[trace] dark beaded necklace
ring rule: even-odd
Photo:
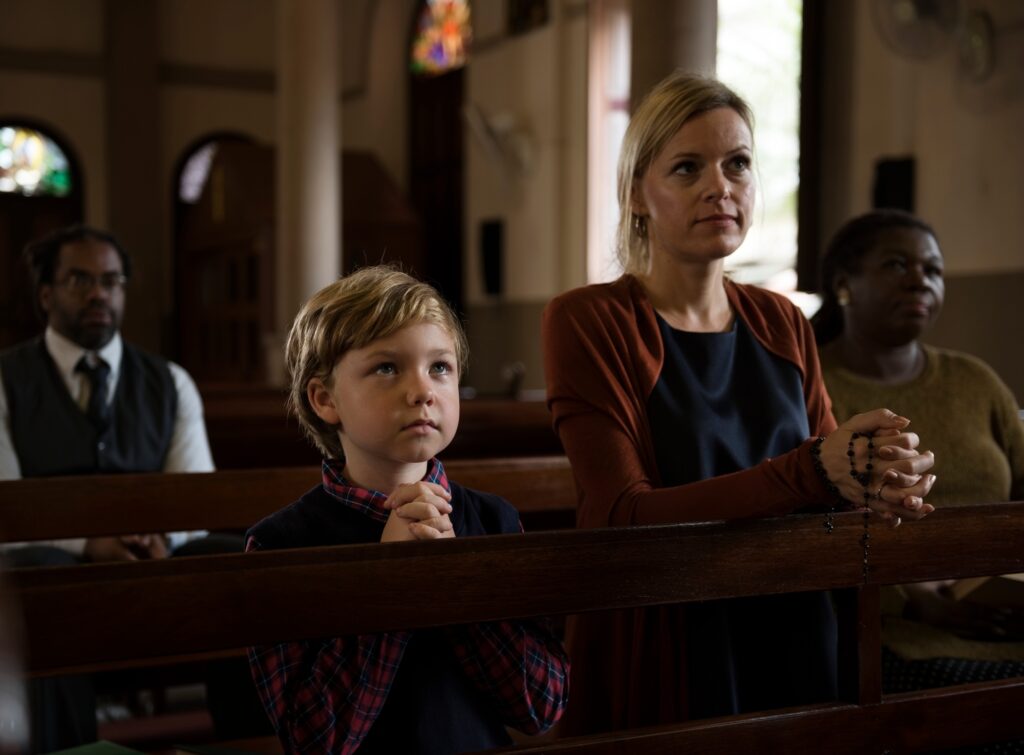
[[[873,468],[874,448],[873,435],[866,433],[853,432],[849,441],[847,454],[850,465],[850,474],[863,488],[864,511],[863,520],[863,532],[860,542],[862,549],[862,575],[866,585],[870,570],[869,561],[870,537],[869,525],[870,511],[868,504],[875,496],[868,491]],[[821,446],[826,438],[818,436],[812,443],[810,450],[815,470],[824,483],[832,498],[831,506],[825,515],[824,528],[830,535],[835,528],[834,517],[837,502],[844,500],[838,489],[830,480],[821,460]],[[864,471],[860,472],[856,471],[854,442],[862,437],[867,439],[867,459]]]
[[[814,467],[819,477],[823,482],[831,497],[831,504],[829,510],[825,513],[824,528],[830,535],[834,529],[834,516],[837,504],[843,500],[839,490],[830,480],[821,460],[821,446],[825,439],[823,436],[819,436],[812,443],[810,450]]]
[[[874,446],[872,434],[853,432],[849,441],[847,453],[850,465],[850,474],[863,488],[864,513],[863,518],[863,533],[861,538],[862,552],[862,572],[864,583],[867,583],[870,569],[869,562],[870,535],[869,528],[870,509],[868,505],[874,496],[869,492],[869,485],[873,466]],[[867,442],[865,470],[861,472],[856,471],[854,442],[860,437],[864,437]]]

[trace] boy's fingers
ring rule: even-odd
[[[442,517],[433,520],[421,521],[410,523],[409,528],[410,532],[418,539],[430,539],[449,538],[454,537],[453,527],[447,517]]]
[[[384,505],[385,509],[394,509],[419,498],[437,497],[449,502],[451,494],[443,487],[434,483],[419,481],[419,482],[400,485],[395,490],[388,498]]]
[[[404,505],[396,510],[396,514],[400,517],[405,519],[426,520],[448,515],[452,510],[451,505],[444,501],[436,501],[432,502],[422,501],[414,501]]]

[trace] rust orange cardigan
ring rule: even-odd
[[[557,297],[545,309],[542,328],[548,402],[555,427],[573,467],[578,491],[577,526],[588,528],[700,521],[779,515],[830,501],[828,492],[814,470],[809,439],[795,449],[746,470],[676,487],[661,488],[646,407],[663,365],[663,348],[654,310],[637,278],[627,275],[612,283],[579,288]],[[563,724],[566,735],[687,720],[684,606],[663,607],[572,616],[567,629],[573,669],[569,708]],[[801,372],[809,426],[813,435],[826,435],[837,427],[822,379],[811,327],[800,311],[783,296],[726,280],[725,285],[731,307],[765,348],[795,365]]]
[[[809,441],[790,452],[762,462],[750,469],[673,488],[661,488],[645,406],[662,370],[663,348],[653,307],[638,280],[626,274],[615,282],[576,289],[554,299],[545,309],[542,328],[548,403],[556,430],[571,461],[579,489],[578,526],[599,527],[701,521],[776,515],[828,500],[828,493],[813,469]],[[726,291],[733,309],[767,350],[795,364],[802,376],[809,426],[813,435],[826,435],[837,427],[824,386],[811,328],[801,312],[784,296],[725,280]]]

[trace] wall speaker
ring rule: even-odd
[[[500,296],[503,292],[503,259],[504,237],[504,221],[499,219],[491,219],[480,222],[480,250],[481,254],[484,289],[486,294]]]
[[[915,159],[911,156],[902,158],[887,158],[878,160],[875,165],[873,193],[873,209],[891,208],[914,212]]]

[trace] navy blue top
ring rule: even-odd
[[[512,743],[495,705],[469,682],[443,630],[422,630],[412,633],[384,705],[358,750],[361,755],[402,753],[443,755],[505,746]],[[248,530],[246,539],[253,538],[261,550],[379,542],[384,524],[349,506],[342,505],[319,484],[298,501],[265,518]],[[521,532],[518,513],[510,503],[495,495],[470,489],[449,481],[453,510],[450,516],[457,537]],[[308,642],[314,655],[331,641],[327,640]]]
[[[674,330],[659,314],[658,322],[665,353],[662,372],[648,400],[648,413],[662,486],[676,486],[745,469],[767,458],[792,450],[810,435],[800,370],[793,364],[765,349],[738,316],[731,331],[723,333],[697,333]],[[832,700],[836,697],[836,624],[827,593],[809,593],[700,603],[687,606],[685,623],[690,711],[691,718],[725,715]]]
[[[675,330],[658,315],[665,352],[663,369],[648,401],[649,417],[662,486],[674,486],[746,469],[768,458],[792,450],[810,435],[800,373],[797,366],[766,350],[738,317],[731,331],[720,333],[698,333]]]

